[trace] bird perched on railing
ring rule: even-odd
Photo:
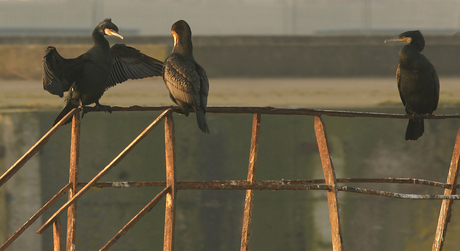
[[[405,140],[417,140],[424,132],[424,121],[423,115],[432,114],[437,108],[439,98],[440,86],[438,77],[435,68],[431,63],[421,52],[425,46],[425,41],[421,32],[417,30],[415,31],[409,31],[402,33],[395,38],[387,40],[384,42],[403,42],[408,43],[399,51],[399,64],[396,73],[397,83],[401,99],[404,105],[407,114],[411,114],[414,116],[409,121],[406,131]]]
[[[85,113],[85,106],[94,103],[96,109],[111,112],[111,107],[99,104],[99,100],[105,91],[109,88],[130,79],[138,79],[156,76],[161,76],[163,63],[158,60],[148,56],[136,49],[122,44],[115,44],[110,48],[108,41],[104,37],[105,35],[123,38],[118,32],[118,27],[112,23],[111,19],[106,19],[95,27],[92,33],[93,47],[83,54],[76,58],[68,59],[63,58],[52,45],[48,47],[42,61],[43,65],[43,69],[42,80],[44,89],[53,94],[63,97],[63,93],[68,91],[68,95],[66,99],[67,104],[55,120],[54,125],[58,122],[70,111],[74,108],[81,106],[83,110],[83,116]],[[70,123],[70,119],[65,123]]]
[[[173,24],[171,30],[174,41],[174,47],[172,52],[165,60],[163,68],[163,79],[170,93],[170,99],[180,107],[183,114],[188,116],[191,109],[195,110],[198,126],[204,133],[210,133],[205,116],[209,86],[208,78],[205,71],[195,60],[193,56],[193,48],[191,38],[191,30],[188,24],[184,20],[180,20]]]

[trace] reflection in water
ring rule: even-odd
[[[425,135],[415,142],[405,142],[404,135],[407,120],[370,118],[342,118],[324,116],[337,177],[413,177],[445,182],[459,120],[426,120]],[[345,247],[350,250],[428,250],[433,240],[441,201],[411,201],[340,192],[340,205]],[[213,129],[209,136],[198,131],[194,119],[175,114],[176,152],[178,180],[215,180],[246,179],[249,155],[252,115],[208,114],[208,122]],[[256,191],[250,245],[252,250],[331,250],[330,229],[325,191]],[[177,250],[238,250],[239,246],[245,191],[178,191],[175,246]],[[322,178],[322,171],[313,128],[313,117],[263,115],[256,180]],[[159,192],[161,188],[94,189],[89,191],[78,203],[77,246],[79,250],[94,250],[101,247],[146,204]],[[79,181],[88,181],[104,167],[146,127],[160,113],[154,112],[117,112],[113,114],[89,113],[82,121]],[[101,181],[164,181],[164,130],[162,125],[156,128],[121,162]],[[57,132],[35,158],[39,160],[40,180],[37,190],[41,190],[43,204],[67,183],[69,157],[70,125]],[[114,245],[114,250],[161,250],[163,240],[164,206],[163,201]],[[42,135],[49,129],[57,111],[35,113],[3,114],[0,123],[3,134],[0,141],[5,146],[6,121],[13,121],[18,127],[16,134],[33,118]],[[391,184],[346,184],[352,186],[398,192],[441,194],[443,190],[429,187]],[[444,250],[455,250],[460,243],[454,236],[460,234],[460,210],[455,205]],[[1,207],[0,222],[10,221],[11,206],[16,197],[10,191],[21,188],[2,187],[0,191]],[[17,216],[21,219],[7,229],[1,227],[1,238],[11,235],[31,214]],[[52,232],[49,228],[42,237],[42,250],[52,250]],[[373,109],[373,111],[402,112],[401,109]],[[437,113],[456,113],[453,109],[440,109]],[[27,241],[22,236],[10,249],[17,250],[17,243]],[[37,167],[26,166],[19,172],[29,172]],[[59,204],[45,214],[45,220],[57,209]],[[3,170],[11,165],[2,159]],[[34,212],[41,205],[33,205]],[[61,218],[65,229],[64,214]]]

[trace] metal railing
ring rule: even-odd
[[[459,159],[460,161],[460,127],[457,135],[449,171],[446,183],[420,179],[406,178],[347,178],[337,179],[335,173],[326,135],[325,125],[321,116],[366,117],[408,119],[410,115],[306,109],[290,109],[267,107],[209,107],[206,112],[215,113],[247,113],[254,114],[253,120],[249,162],[247,180],[191,181],[176,181],[174,120],[172,115],[179,110],[173,107],[113,107],[113,111],[164,111],[117,156],[91,180],[86,183],[78,183],[78,175],[80,136],[80,109],[76,108],[70,112],[46,134],[27,152],[0,177],[0,187],[6,183],[27,161],[45,145],[48,140],[68,118],[72,117],[70,169],[69,182],[26,222],[0,247],[0,251],[5,249],[15,240],[61,197],[68,192],[68,201],[55,212],[40,228],[37,233],[41,234],[52,225],[53,229],[54,250],[61,250],[61,236],[62,228],[59,216],[67,209],[67,219],[66,250],[74,250],[76,238],[76,214],[77,200],[81,197],[92,187],[133,187],[156,186],[165,188],[159,193],[112,238],[99,250],[107,250],[113,245],[159,202],[166,196],[166,203],[164,233],[164,250],[170,251],[174,249],[174,237],[176,202],[176,191],[181,190],[246,190],[245,202],[240,251],[249,251],[250,236],[254,194],[254,190],[323,190],[327,192],[333,251],[344,250],[337,192],[352,192],[403,199],[422,200],[442,200],[441,208],[432,249],[437,251],[442,250],[452,207],[453,200],[460,200],[460,195],[456,195]],[[325,179],[277,180],[257,181],[255,177],[257,161],[261,119],[261,114],[296,115],[315,116],[314,128]],[[154,182],[97,182],[118,163],[145,137],[159,124],[165,119],[165,139],[166,181]],[[444,195],[416,194],[410,194],[398,193],[337,185],[341,183],[393,183],[416,184],[444,188]],[[447,115],[428,115],[428,119],[460,118],[460,114],[449,114]]]

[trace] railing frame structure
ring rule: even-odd
[[[453,200],[460,200],[460,196],[456,194],[460,155],[460,126],[456,139],[449,171],[446,183],[412,178],[351,178],[337,179],[335,173],[327,140],[325,125],[321,115],[351,117],[367,117],[409,119],[411,115],[307,109],[290,109],[267,107],[209,107],[206,112],[217,113],[254,113],[247,180],[199,181],[176,181],[174,120],[172,114],[178,111],[178,107],[113,107],[113,111],[164,111],[116,157],[90,181],[86,183],[78,183],[79,146],[80,142],[80,108],[75,108],[70,112],[47,133],[27,152],[0,177],[0,187],[6,182],[36,153],[43,147],[51,136],[68,118],[73,117],[72,128],[69,183],[66,185],[26,222],[0,247],[0,251],[5,249],[16,239],[62,196],[68,193],[68,201],[55,212],[42,226],[36,233],[42,234],[47,227],[53,226],[54,251],[61,250],[61,242],[62,228],[59,216],[67,209],[67,218],[66,251],[75,250],[76,239],[77,201],[83,195],[92,187],[126,187],[161,186],[166,187],[159,193],[113,237],[99,250],[107,250],[130,229],[160,201],[166,196],[166,203],[164,233],[164,251],[170,251],[174,249],[174,239],[176,196],[178,190],[246,190],[245,203],[240,250],[245,251],[249,250],[249,245],[254,194],[254,190],[323,190],[327,192],[332,239],[332,246],[334,251],[344,250],[337,192],[351,192],[405,199],[426,200],[443,200],[438,220],[432,251],[438,251],[442,250],[447,230],[447,226],[450,220]],[[261,120],[261,114],[304,115],[315,116],[314,128],[325,179],[277,180],[257,181],[255,177]],[[97,182],[128,154],[134,147],[141,140],[164,119],[165,121],[165,138],[166,182]],[[338,183],[400,183],[425,185],[444,188],[444,195],[406,194],[372,190],[355,187],[339,186]],[[460,114],[449,114],[447,115],[428,115],[426,119],[460,118]]]

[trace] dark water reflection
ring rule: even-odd
[[[403,135],[408,121],[397,119],[324,117],[337,177],[411,177],[445,182],[460,119],[426,121],[424,136],[415,142],[406,142]],[[441,201],[411,201],[340,192],[341,219],[343,223],[344,245],[347,250],[429,250],[433,240]],[[252,115],[207,114],[211,135],[205,135],[198,130],[194,116],[187,118],[175,114],[176,152],[178,180],[213,180],[246,179],[248,165]],[[325,191],[256,191],[251,234],[251,250],[331,250],[330,229]],[[178,191],[175,250],[239,250],[245,191]],[[323,178],[313,127],[314,117],[263,115],[256,178],[260,180],[281,179]],[[162,188],[133,188],[123,189],[108,188],[90,190],[78,203],[77,250],[98,250],[146,204],[159,192]],[[88,181],[104,167],[146,127],[160,113],[154,112],[119,113],[110,114],[90,113],[82,121],[79,180]],[[101,181],[164,181],[164,131],[162,123]],[[67,183],[69,156],[70,126],[66,126],[51,139],[40,153],[41,187],[43,204]],[[161,250],[163,241],[164,205],[162,201],[115,245],[112,250]],[[389,184],[347,184],[352,186],[406,193],[441,194],[444,190],[430,187]],[[458,250],[460,229],[460,210],[454,202],[453,217],[448,229],[444,250]],[[39,122],[41,136],[47,131],[57,111],[33,114]],[[52,250],[51,228],[44,233],[43,250]],[[401,113],[403,109],[372,109],[372,111]],[[438,113],[457,113],[456,109],[439,109]],[[45,215],[46,219],[56,210],[56,206]]]

